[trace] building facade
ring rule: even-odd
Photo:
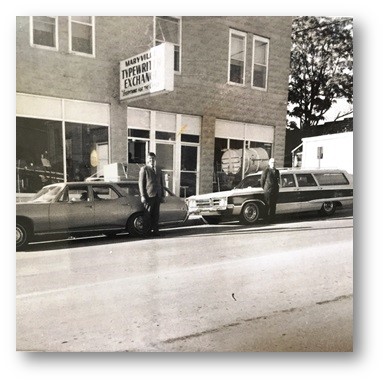
[[[224,151],[257,148],[276,158],[278,166],[282,166],[284,161],[286,111],[291,39],[291,17],[166,17],[135,16],[129,17],[90,16],[72,17],[35,17],[17,17],[16,50],[16,190],[21,193],[34,192],[44,184],[62,180],[81,180],[94,174],[100,174],[105,164],[119,162],[127,164],[129,178],[136,177],[148,151],[155,151],[168,187],[177,195],[188,196],[232,186],[244,175],[244,169],[235,175],[223,174],[221,160]],[[173,64],[174,68],[173,91],[122,100],[120,96],[120,62],[150,49],[165,42],[172,43],[174,48]]]

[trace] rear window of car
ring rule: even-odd
[[[326,173],[321,173],[315,174],[315,176],[319,184],[319,185],[323,186],[334,185],[348,185],[349,183],[347,179],[343,173],[332,173],[328,172]]]

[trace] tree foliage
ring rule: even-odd
[[[294,17],[292,34],[291,67],[288,100],[288,114],[287,125],[291,128],[297,127],[303,129],[315,126],[324,119],[324,115],[337,99],[345,98],[349,103],[353,104],[353,38],[352,19],[348,18],[313,17]]]

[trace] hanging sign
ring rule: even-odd
[[[174,46],[170,43],[163,43],[143,53],[127,59],[120,61],[120,100],[135,98],[149,94],[167,92],[173,91],[174,87]]]

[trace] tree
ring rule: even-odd
[[[348,18],[313,17],[306,16],[293,18],[291,58],[291,71],[289,83],[287,128],[299,128],[303,132],[316,125],[324,119],[324,115],[338,99],[345,98],[351,105],[353,101],[353,36],[352,19]]]

